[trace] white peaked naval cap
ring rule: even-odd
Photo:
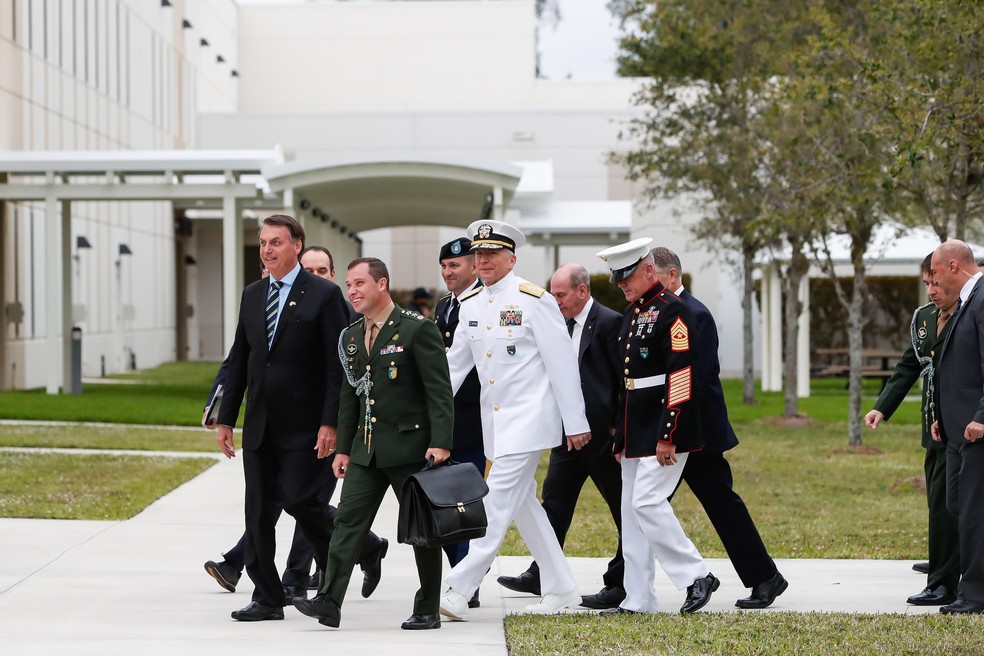
[[[637,239],[602,250],[595,255],[607,263],[611,271],[610,281],[614,283],[624,280],[633,274],[641,260],[649,253],[653,239],[648,237]]]

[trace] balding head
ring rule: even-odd
[[[958,294],[963,285],[977,272],[977,268],[973,253],[969,246],[963,241],[952,239],[941,244],[934,252],[932,258],[932,272],[942,289],[949,294]]]
[[[590,296],[590,277],[585,268],[577,263],[570,263],[560,266],[552,277],[550,283],[550,291],[557,302],[563,316],[568,319],[575,317],[581,312]]]

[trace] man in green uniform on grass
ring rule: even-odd
[[[924,465],[929,513],[929,560],[926,586],[923,591],[908,598],[907,603],[915,605],[945,605],[955,601],[960,574],[960,557],[957,519],[946,509],[946,448],[944,443],[931,440],[930,427],[937,418],[933,402],[933,379],[940,351],[950,329],[950,318],[956,310],[957,294],[949,295],[938,285],[931,272],[931,254],[922,262],[922,277],[931,302],[915,310],[910,328],[910,342],[871,411],[865,417],[865,424],[875,430],[881,421],[889,419],[920,377],[924,378],[922,397],[922,445],[926,450]]]

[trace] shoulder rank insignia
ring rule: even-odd
[[[692,381],[691,366],[671,373],[668,380],[667,403],[667,407],[674,407],[691,399],[691,387]]]
[[[424,320],[425,318],[424,316],[414,311],[404,309],[401,313],[405,316],[415,319],[420,320]]]
[[[674,352],[684,352],[689,350],[689,331],[688,326],[679,316],[672,325],[670,329],[671,349]]]
[[[459,303],[464,301],[475,296],[485,288],[481,286],[475,288],[459,297],[458,298]]]
[[[542,297],[546,290],[539,286],[529,282],[521,282],[518,289],[522,292],[538,298]]]

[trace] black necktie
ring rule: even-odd
[[[566,320],[567,328],[569,336],[573,337],[574,329],[576,325],[576,322],[574,318],[570,318]]]
[[[458,304],[457,298],[453,294],[449,304],[448,309],[446,317],[446,323],[450,323],[451,317],[454,311]]]

